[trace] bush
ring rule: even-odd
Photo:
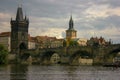
[[[3,45],[0,45],[0,64],[6,64],[7,62],[7,58],[8,52],[4,47]]]
[[[78,42],[76,41],[71,40],[69,44],[69,46],[78,46]]]

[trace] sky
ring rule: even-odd
[[[110,39],[114,42],[112,43],[120,43],[120,0],[0,0],[0,32],[2,32],[11,31],[10,22],[11,18],[14,20],[16,16],[17,8],[22,5],[23,13],[23,14],[28,16],[30,22],[29,27],[29,34],[32,36],[50,36],[60,38],[65,38],[66,32],[66,31],[69,27],[69,20],[72,13],[72,15],[74,23],[74,29],[77,30],[77,37],[80,38],[85,38],[89,39],[91,37],[100,37],[100,36],[104,37],[107,41]]]

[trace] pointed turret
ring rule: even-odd
[[[27,17],[26,14],[24,20],[27,20]]]
[[[69,30],[74,30],[73,25],[74,27],[74,24],[72,18],[72,14],[69,22]]]
[[[22,7],[18,7],[16,17],[16,21],[23,21],[23,16]]]
[[[11,16],[11,20],[12,22],[12,18]]]

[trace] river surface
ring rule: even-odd
[[[120,70],[118,67],[117,69],[101,67],[85,66],[62,66],[58,65],[50,66],[32,65],[26,66],[28,65],[9,65],[7,66],[0,66],[0,80],[120,80]]]

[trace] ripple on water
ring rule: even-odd
[[[19,68],[13,67],[0,67],[0,80],[120,80],[119,75],[120,77],[120,69],[114,69],[114,70],[111,68],[98,67],[88,66],[42,66],[36,65],[33,65],[29,66],[25,66],[21,68],[22,67],[17,67]],[[17,68],[15,69],[11,69],[14,68]]]

